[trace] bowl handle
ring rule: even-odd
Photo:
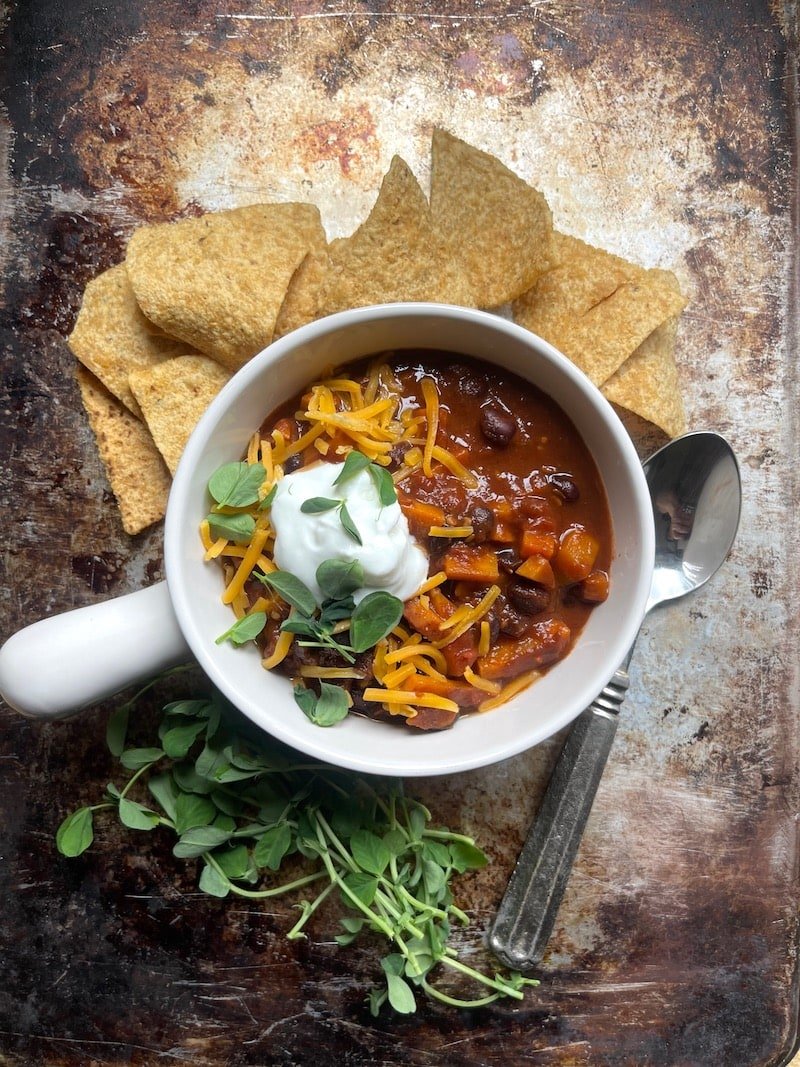
[[[65,718],[143,678],[150,677],[167,668],[192,659],[173,610],[166,581],[140,591],[54,616],[32,624],[10,637],[0,649],[0,694],[9,705],[30,718],[48,720]]]

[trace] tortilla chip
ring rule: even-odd
[[[250,206],[142,228],[133,233],[127,251],[126,264],[138,303],[147,317],[173,336],[181,339],[233,370],[238,369],[271,341],[275,320],[293,273],[308,251],[325,246],[325,237],[317,208],[311,204],[279,203]]]
[[[601,386],[657,327],[680,312],[687,301],[664,278],[664,271],[644,269],[625,260],[573,238],[557,234],[555,244],[559,265],[545,275],[527,292],[514,302],[513,313],[515,321],[547,340],[574,362],[596,385]]]
[[[502,164],[498,159],[469,145],[441,129],[433,132],[430,207],[435,226],[444,237],[450,258],[469,289],[471,306],[492,308],[512,300],[528,290],[555,263],[552,245],[552,216],[544,196]]]
[[[117,398],[135,415],[141,418],[141,411],[129,387],[128,374],[131,369],[156,365],[163,360],[194,351],[190,346],[167,335],[148,320],[139,308],[124,264],[120,264],[104,272],[88,283],[77,319],[68,343],[73,353],[103,384]]]
[[[410,301],[452,301],[458,294],[442,241],[434,229],[426,198],[411,170],[399,156],[395,156],[384,178],[376,201],[368,217],[351,236],[331,243],[324,255],[309,258],[292,283],[290,304],[280,315],[281,330],[285,333],[287,324],[296,325],[342,310],[374,304]]]
[[[82,366],[77,366],[76,375],[84,404],[112,490],[117,500],[125,532],[133,536],[164,517],[170,486],[169,473],[145,426],[105,389],[101,382]]]
[[[329,249],[340,242],[334,240],[328,248],[311,251],[305,257],[293,274],[277,316],[273,336],[274,340],[315,319],[326,275],[331,270]]]
[[[173,475],[187,441],[199,419],[215,396],[231,377],[231,373],[207,356],[185,356],[163,362],[157,366],[133,371],[130,376],[130,386],[143,411],[144,417],[156,445]]]
[[[671,438],[686,432],[686,418],[679,385],[679,377],[674,355],[678,326],[678,316],[670,318],[652,333],[602,387],[601,391],[608,400],[638,415],[662,429]],[[677,279],[668,272],[660,272],[669,277],[675,289],[680,292]]]

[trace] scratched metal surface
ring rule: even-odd
[[[289,905],[255,908],[204,899],[164,843],[107,829],[87,856],[71,863],[56,857],[51,834],[64,812],[100,794],[111,770],[102,742],[104,708],[72,723],[38,727],[0,710],[1,901],[0,1060],[10,1064],[509,1064],[777,1064],[792,1050],[797,1013],[798,755],[796,228],[794,3],[695,4],[684,0],[531,0],[408,4],[143,0],[29,0],[4,10],[3,196],[0,205],[0,258],[3,280],[1,396],[2,637],[45,614],[132,589],[161,578],[161,530],[124,537],[80,408],[65,342],[86,280],[120,258],[129,231],[140,222],[268,198],[305,198],[318,203],[331,236],[347,233],[368,209],[392,152],[400,151],[424,179],[429,131],[438,122],[497,155],[547,193],[558,226],[646,264],[674,268],[691,299],[681,330],[679,356],[690,425],[723,431],[741,458],[745,497],[742,531],[728,566],[708,590],[649,619],[638,649],[620,732],[536,991],[524,1003],[466,1013],[426,1006],[415,1017],[370,1019],[362,998],[376,971],[372,950],[338,953],[322,919],[309,943],[285,943]],[[488,871],[461,884],[476,921],[461,945],[475,957],[558,748],[559,738],[500,766],[422,787],[438,815],[477,834],[495,861]],[[631,426],[642,453],[659,440],[639,423]]]

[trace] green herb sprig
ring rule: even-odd
[[[387,1003],[402,1015],[415,1011],[419,994],[458,1008],[480,1007],[505,996],[522,1000],[524,987],[539,984],[515,972],[486,974],[460,960],[448,941],[453,922],[468,925],[468,916],[454,903],[450,883],[456,874],[485,866],[487,858],[470,837],[433,825],[430,811],[418,801],[404,795],[401,782],[359,777],[323,764],[311,763],[268,739],[215,694],[172,701],[163,708],[155,741],[128,748],[127,725],[136,697],[111,714],[106,732],[109,748],[130,775],[121,787],[111,782],[101,803],[80,808],[63,820],[56,834],[57,849],[66,857],[81,855],[93,842],[95,814],[114,810],[124,825],[135,831],[173,833],[175,858],[200,862],[199,888],[214,897],[240,896],[250,900],[262,900],[315,887],[313,897],[300,900],[300,917],[286,935],[290,939],[304,937],[309,920],[333,894],[348,909],[336,939],[341,948],[374,933],[385,950],[381,960],[382,981],[367,997],[374,1016]],[[435,979],[448,971],[479,984],[482,994],[466,1000],[440,988]],[[292,873],[279,877],[286,861],[291,861]]]

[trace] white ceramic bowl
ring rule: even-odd
[[[487,765],[518,753],[545,739],[573,720],[607,683],[633,641],[642,620],[650,586],[654,549],[652,513],[647,485],[633,445],[610,405],[579,370],[545,341],[492,313],[422,303],[386,305],[344,312],[316,322],[278,340],[240,370],[210,405],[191,437],[175,476],[167,510],[165,544],[167,584],[39,623],[10,639],[0,652],[0,692],[23,713],[51,718],[62,716],[186,655],[186,643],[210,679],[241,711],[270,734],[313,757],[363,772],[405,776],[439,775]],[[389,349],[434,348],[480,358],[521,375],[553,398],[570,417],[594,457],[606,487],[614,530],[615,547],[610,598],[594,610],[569,656],[516,698],[492,712],[464,716],[449,731],[422,733],[354,716],[331,728],[315,727],[295,704],[288,678],[262,670],[257,648],[215,644],[215,638],[230,626],[230,609],[220,602],[221,581],[218,567],[205,563],[197,528],[208,510],[207,481],[220,464],[241,458],[251,434],[275,407],[301,391],[323,368]],[[57,691],[30,668],[47,641],[51,673],[60,675]],[[125,633],[125,658],[115,645],[117,629]],[[86,631],[95,634],[91,659],[87,659]],[[102,632],[107,653],[99,653],[97,638]]]

